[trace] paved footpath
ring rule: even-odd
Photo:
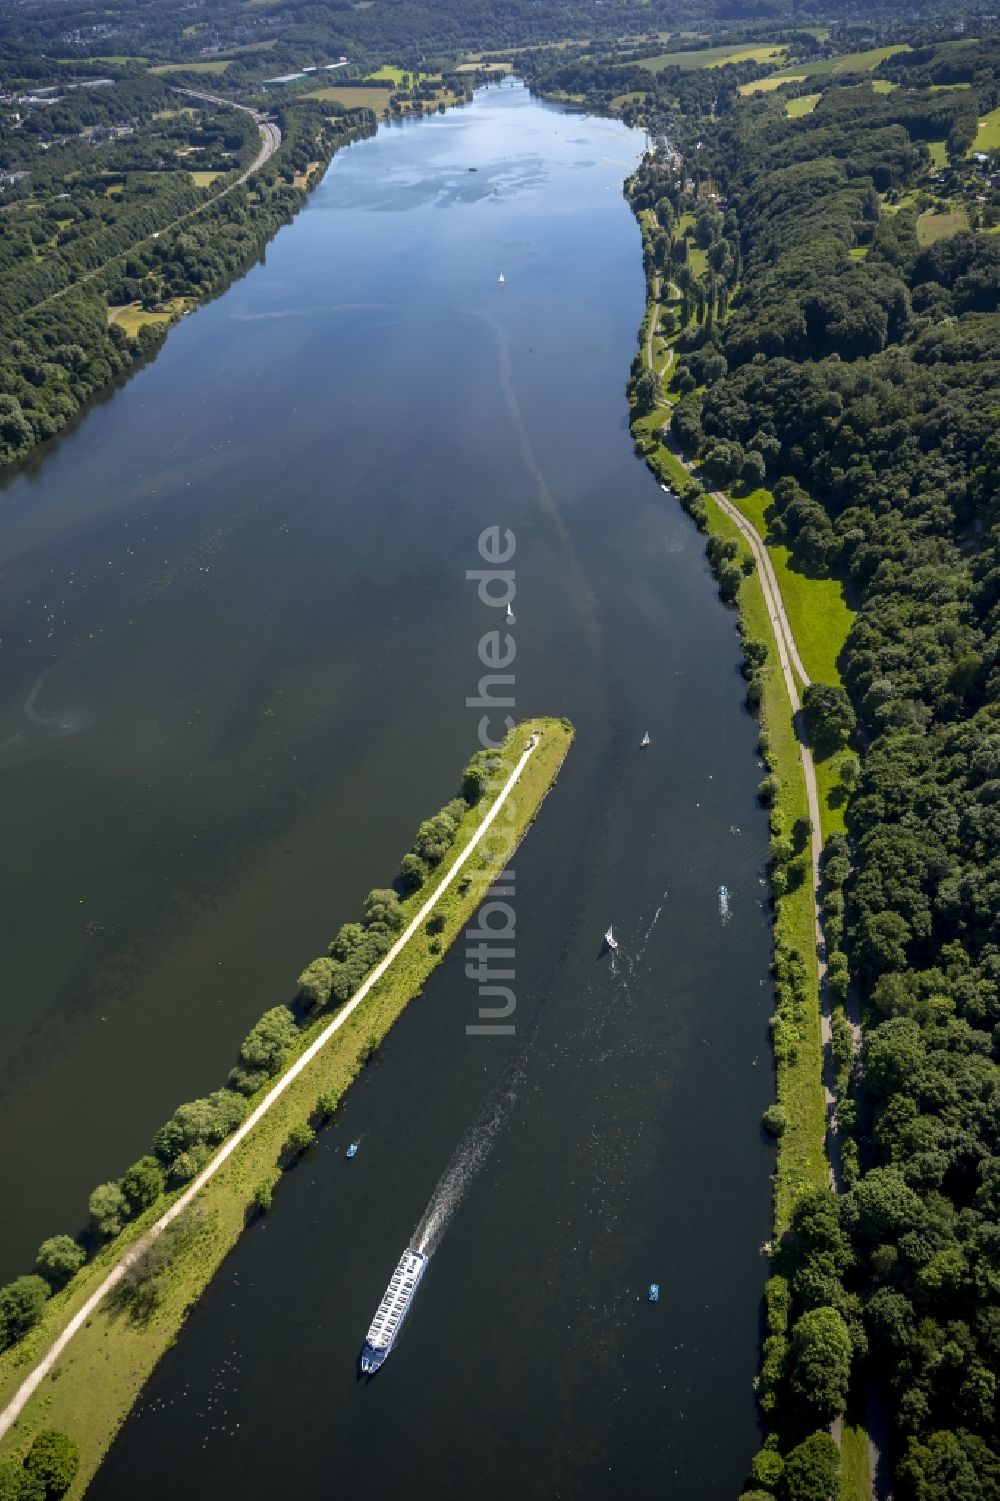
[[[532,735],[509,778],[471,840],[391,948],[347,1004],[291,1066],[189,1186],[139,1240],[123,1254],[28,1375],[0,1415],[0,1437],[6,1434],[72,1339],[134,1263],[177,1216],[183,1212],[293,1082],[352,1015],[430,915],[439,899],[460,873],[492,825],[523,772],[537,742]]]
[[[801,662],[767,548],[756,529],[730,500],[719,491],[710,491],[710,496],[737,527],[749,545],[755,560],[796,730],[811,825],[810,847],[813,889],[815,895],[813,916],[821,1000],[821,1017],[824,1054],[829,1054],[832,1035],[826,989],[826,963],[822,924],[821,883],[822,836],[819,798],[814,763],[803,725],[797,673],[804,689],[811,681]],[[828,1079],[824,1085],[827,1102],[828,1131],[835,1101]],[[831,1151],[831,1177],[836,1188],[839,1177],[839,1154]],[[675,449],[675,453],[689,473],[693,473],[695,467]]]
[[[754,526],[722,492],[710,490],[709,495],[736,526],[752,549],[789,699],[799,748],[811,828],[811,863],[814,899],[813,918],[818,972],[827,1146],[831,1187],[838,1193],[843,1191],[842,1165],[835,1120],[836,1096],[833,1088],[835,1069],[832,1053],[832,1026],[823,923],[821,876],[822,839],[819,797],[813,757],[805,732],[799,692],[811,686],[811,680],[802,662],[786,612],[768,548]],[[869,1471],[873,1497],[877,1489],[884,1495],[887,1482],[882,1478],[882,1452],[871,1436],[873,1397],[871,1389],[868,1396],[869,1419],[868,1426]],[[654,300],[646,346],[647,367],[653,371],[653,335],[659,320],[660,276],[655,277]],[[851,997],[845,1004],[845,1017],[850,1028],[855,1059],[860,1053],[862,1027]],[[671,438],[668,421],[663,428],[663,439],[689,474],[694,474],[695,465],[686,459]],[[839,1448],[841,1421],[838,1417],[832,1428]],[[670,291],[680,298],[680,289],[670,282]],[[674,349],[663,375],[669,372]]]
[[[835,1126],[836,1097],[833,1087],[834,1075],[830,998],[826,981],[827,967],[822,922],[821,854],[822,844],[819,800],[814,761],[803,726],[798,681],[805,690],[812,682],[799,656],[768,549],[754,526],[722,492],[710,490],[709,495],[736,526],[749,545],[755,560],[795,724],[811,825],[811,865],[815,898],[813,915],[819,981],[824,1093],[827,1125],[827,1146],[831,1186],[837,1193],[843,1192],[841,1156]],[[872,1439],[873,1415],[877,1408],[870,1390],[868,1396],[868,1439],[869,1471],[872,1493],[886,1494],[883,1446]],[[845,1014],[851,1030],[855,1057],[861,1048],[860,1018],[845,1006]],[[694,473],[694,465],[682,456],[665,431],[664,437],[688,472]],[[842,1421],[838,1418],[832,1428],[839,1448]]]

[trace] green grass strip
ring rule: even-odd
[[[871,1501],[871,1490],[868,1439],[865,1427],[848,1422],[845,1418],[841,1432],[841,1467],[839,1501]]]
[[[502,750],[503,767],[492,790],[465,816],[454,845],[435,871],[433,887],[441,884],[467,848],[533,733],[541,738],[498,818],[434,910],[444,926],[432,936],[420,928],[358,1008],[272,1106],[204,1188],[185,1217],[185,1233],[176,1237],[172,1257],[161,1278],[160,1301],[147,1319],[139,1320],[107,1298],[77,1333],[0,1444],[0,1458],[22,1457],[38,1429],[55,1427],[69,1434],[81,1449],[81,1468],[67,1496],[72,1501],[81,1496],[155,1365],[247,1223],[254,1190],[264,1177],[278,1177],[281,1151],[291,1128],[308,1120],[321,1093],[346,1089],[360,1070],[373,1042],[379,1042],[466,926],[487,889],[527,831],[562,764],[574,734],[565,720],[533,719],[514,727]],[[0,1356],[0,1407],[6,1406],[27,1375],[121,1257],[162,1215],[170,1200],[160,1199],[48,1301],[39,1324],[18,1344]],[[299,1049],[284,1067],[286,1072],[330,1022],[328,1010],[302,1032]],[[419,911],[433,888],[430,882],[400,904],[407,924]],[[250,1104],[255,1107],[276,1085],[273,1079]]]
[[[729,498],[757,530],[770,555],[789,623],[805,670],[813,681],[843,686],[839,664],[853,619],[841,579],[809,576],[795,567],[788,547],[769,538],[768,515],[773,502],[770,492],[762,487],[748,494],[730,493]],[[821,808],[822,833],[824,842],[835,832],[845,833],[845,795],[840,779],[841,765],[854,757],[849,750],[821,756],[814,749],[813,756]]]

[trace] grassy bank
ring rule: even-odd
[[[774,1223],[776,1237],[788,1228],[795,1197],[808,1188],[827,1185],[829,1173],[825,1149],[825,1103],[822,1081],[822,1044],[813,903],[806,850],[797,850],[787,891],[775,901],[774,930],[777,1007],[772,1023],[778,1101],[785,1113],[786,1127],[779,1141],[774,1194]],[[744,635],[767,645],[767,660],[760,673],[759,716],[766,762],[779,787],[770,808],[771,833],[778,840],[792,840],[795,826],[809,816],[798,741],[760,578],[753,570],[743,576],[737,599]],[[808,631],[809,649],[804,651],[798,632],[813,612],[786,558],[774,561],[790,620],[807,672],[832,670],[842,642],[837,641],[843,622],[833,595],[827,602],[828,627],[814,626]],[[641,417],[633,413],[632,433],[644,445],[646,461],[656,477],[680,495],[692,481],[689,472],[661,439],[672,408],[666,392],[653,411]],[[733,520],[705,493],[707,534],[734,541],[740,563],[750,559],[750,547]],[[763,489],[735,503],[764,536],[763,514],[770,499]],[[640,332],[641,347],[646,350],[648,330],[660,312],[651,294]],[[644,242],[653,228],[653,218],[645,211],[638,216]],[[810,588],[815,581],[801,579]]]
[[[809,826],[803,762],[761,580],[752,566],[751,548],[734,520],[705,492],[692,510],[710,537],[723,539],[736,547],[736,561],[746,566],[736,597],[744,639],[765,644],[768,658],[754,674],[763,755],[769,771],[771,832],[775,847],[794,852],[773,875],[775,1008],[771,1023],[777,1097],[784,1119],[774,1183],[774,1230],[777,1239],[789,1228],[795,1201],[805,1191],[829,1186],[819,974],[816,946],[810,851],[802,830]],[[730,500],[757,531],[768,550],[802,665],[811,680],[840,685],[839,662],[852,618],[839,580],[809,577],[795,568],[788,549],[768,535],[769,491],[732,492]],[[692,477],[676,454],[661,441],[672,410],[671,393],[661,386],[655,408],[641,418],[633,412],[632,432],[653,473],[676,494],[684,495]],[[867,1436],[863,1426],[844,1420],[841,1443],[841,1501],[870,1501]],[[820,760],[814,755],[824,840],[843,827],[843,799],[839,773],[843,753]],[[640,336],[645,360],[659,377],[672,363],[662,347],[675,339],[648,341],[648,330],[660,320],[653,293],[661,283],[654,278]],[[638,214],[645,242],[653,226],[649,213]]]
[[[796,567],[788,547],[770,537],[768,524],[773,501],[769,490],[760,488],[750,492],[732,491],[729,498],[752,524],[765,543],[774,568],[782,600],[804,668],[813,681],[843,686],[839,665],[853,618],[841,580],[830,577],[810,576]],[[813,752],[821,809],[823,842],[833,833],[845,832],[844,811],[846,802],[840,778],[842,764],[854,758],[849,750],[821,756]]]
[[[186,1316],[247,1223],[259,1184],[279,1178],[282,1151],[290,1131],[313,1118],[318,1096],[345,1090],[408,1002],[420,994],[424,982],[470,919],[485,889],[530,826],[569,749],[573,733],[566,721],[543,719],[519,724],[504,744],[501,768],[484,797],[465,815],[454,843],[426,885],[400,904],[408,924],[468,848],[533,732],[541,737],[507,803],[458,878],[441,897],[434,914],[434,934],[421,927],[339,1032],[335,1033],[202,1190],[192,1207],[156,1243],[164,1258],[157,1270],[158,1300],[152,1308],[111,1295],[80,1330],[0,1445],[0,1457],[21,1457],[38,1429],[55,1427],[69,1434],[81,1448],[81,1469],[68,1495],[79,1498],[160,1355],[173,1341]],[[126,1249],[160,1217],[168,1201],[161,1199],[47,1302],[41,1320],[20,1343],[0,1356],[0,1407],[4,1406],[74,1313],[82,1307]],[[285,1072],[332,1019],[325,1011],[302,1033],[294,1054],[286,1061]],[[275,1086],[273,1078],[250,1104],[255,1104]]]
[[[776,1236],[787,1230],[795,1197],[805,1189],[829,1182],[825,1147],[825,1102],[823,1092],[818,967],[815,950],[812,894],[806,877],[775,902],[774,941],[779,964],[791,955],[796,993],[775,1013],[774,1032],[778,1101],[785,1111],[786,1128],[779,1142],[774,1198]],[[745,635],[767,644],[768,658],[762,670],[759,714],[768,767],[780,786],[770,809],[771,833],[777,838],[790,838],[797,821],[807,817],[808,809],[798,741],[761,583],[756,571],[746,575],[739,588],[738,606]],[[677,456],[660,441],[645,456],[655,476],[679,494],[692,480]],[[749,546],[733,520],[706,494],[707,534],[733,540],[741,562],[750,556]],[[664,418],[659,407],[654,415],[633,422],[633,432],[647,440],[658,439]]]
[[[791,959],[798,983],[787,982],[789,993],[782,998],[783,980],[778,974],[779,1003],[773,1023],[778,1102],[785,1111],[786,1126],[778,1144],[778,1159],[774,1190],[774,1224],[777,1237],[788,1228],[795,1199],[806,1189],[828,1185],[829,1172],[825,1149],[825,1103],[822,1085],[822,1045],[819,1002],[819,977],[815,949],[813,904],[808,875],[774,903],[774,943],[779,966]],[[740,587],[738,605],[745,636],[768,644],[768,659],[761,672],[761,699],[758,711],[767,768],[778,779],[779,789],[769,809],[772,836],[790,839],[797,821],[807,817],[808,811],[799,745],[792,721],[792,709],[781,670],[760,578],[755,571],[745,577]],[[741,560],[749,555],[749,546],[733,521],[706,495],[709,534],[735,540]]]
[[[833,684],[841,684],[839,661],[852,620],[852,613],[846,601],[842,583],[833,577],[811,577],[795,567],[788,547],[773,540],[768,533],[772,498],[768,489],[758,488],[748,493],[734,494],[730,497],[741,512],[753,525],[765,542],[774,567],[782,598],[804,667],[812,679]]]

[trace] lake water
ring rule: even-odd
[[[271,1216],[245,1236],[161,1366],[92,1489],[99,1501],[214,1494],[319,1498],[350,1485],[376,1497],[645,1497],[732,1501],[756,1442],[753,1390],[773,1162],[758,1121],[771,1097],[769,939],[760,875],[768,829],[756,802],[755,726],[743,710],[734,615],[719,604],[694,528],[633,455],[623,390],[644,305],[639,233],[620,191],[643,143],[619,124],[561,112],[512,85],[480,92],[467,109],[387,129],[339,154],[305,211],[270,246],[264,263],[173,332],[160,356],[0,494],[0,754],[4,815],[0,1134],[3,1276],[25,1269],[40,1238],[81,1224],[88,1190],[139,1156],[174,1105],[222,1082],[243,1034],[396,866],[419,821],[447,799],[476,740],[479,636],[497,623],[467,579],[484,526],[516,534],[516,713],[568,714],[579,732],[561,778],[516,859],[516,1036],[468,1037],[479,999],[457,946],[398,1024],[313,1153],[281,1183]],[[355,1359],[375,1305],[457,1145],[504,1098],[486,1165],[459,1188],[400,1345],[374,1383],[358,1384]],[[621,943],[613,961],[598,954],[609,921]],[[718,883],[732,892],[728,922],[719,914]]]

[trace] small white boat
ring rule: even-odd
[[[660,485],[661,490],[668,495],[672,493],[669,488],[665,483],[661,482]]]
[[[644,734],[640,743],[640,748],[646,748],[651,744],[651,740],[648,729]]]
[[[348,1159],[352,1159],[357,1155],[359,1148],[359,1144],[353,1141],[348,1147],[345,1154]]]
[[[605,943],[607,948],[612,951],[617,951],[618,947],[617,941],[613,935],[613,930],[610,925],[605,935]]]
[[[498,278],[498,285],[505,285],[505,277],[502,271]]]
[[[512,610],[510,603],[508,601],[506,612],[506,621],[509,625],[515,623],[516,618]]]

